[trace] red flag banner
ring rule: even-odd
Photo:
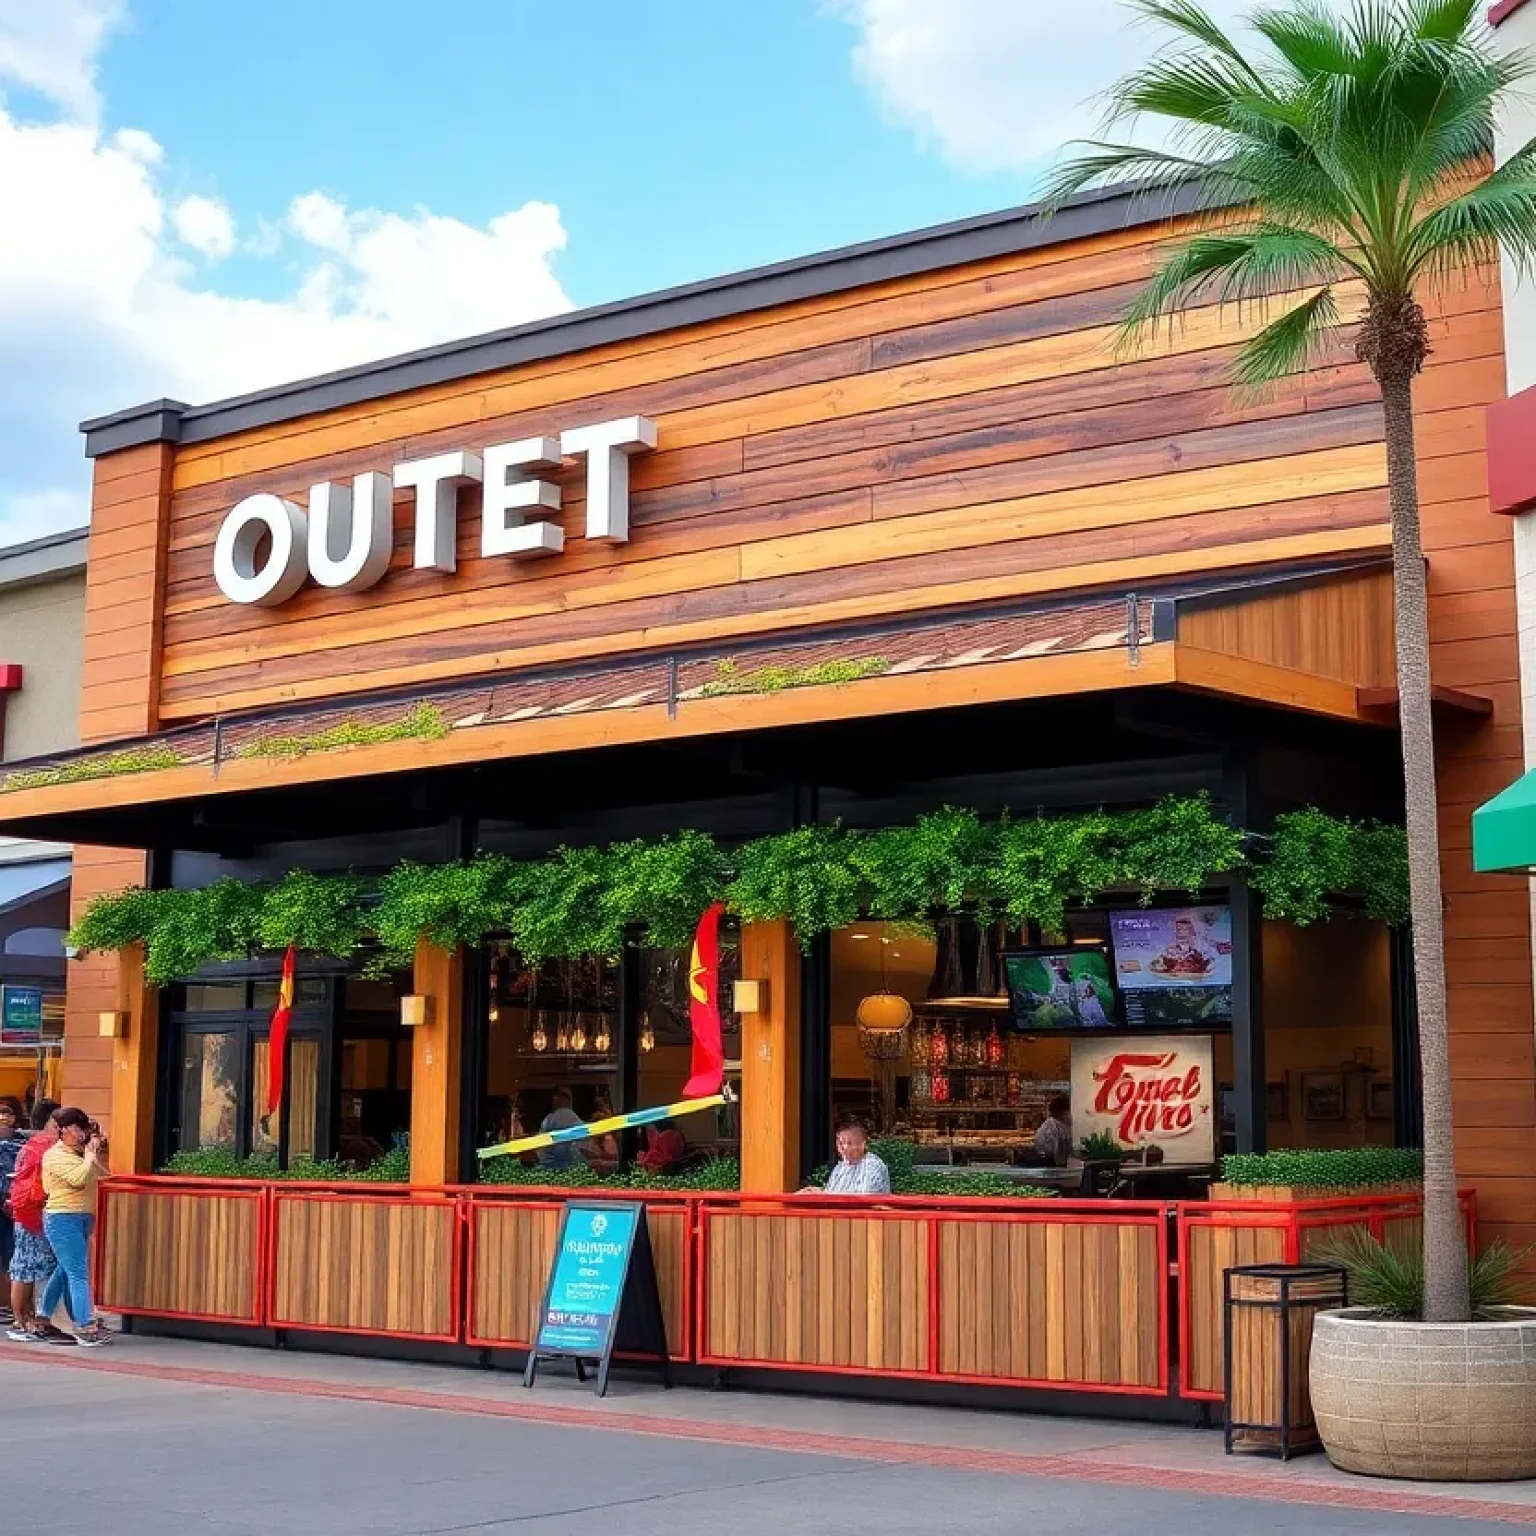
[[[724,1076],[724,1054],[719,997],[719,929],[724,907],[718,902],[709,907],[701,919],[694,940],[689,974],[690,1018],[692,1033],[691,1075],[683,1091],[684,1100],[712,1095],[720,1091]]]
[[[265,1116],[269,1117],[277,1112],[284,1092],[288,1033],[294,998],[295,947],[291,946],[286,951],[283,963],[277,1001],[271,1020],[269,1033],[268,1088]]]

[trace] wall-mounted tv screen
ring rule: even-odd
[[[1004,962],[1014,1027],[1025,1033],[1056,1033],[1111,1029],[1122,1026],[1107,948],[1100,945],[1033,949],[1005,953]]]
[[[1189,908],[1149,908],[1109,913],[1114,966],[1114,982],[1123,997],[1125,1025],[1133,1029],[1220,1028],[1230,1024],[1232,1015],[1232,937],[1230,908],[1223,906]]]

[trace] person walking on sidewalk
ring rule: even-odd
[[[14,1225],[10,1203],[10,1192],[18,1157],[25,1143],[25,1131],[21,1129],[21,1108],[13,1097],[0,1098],[0,1271],[8,1271],[14,1248]],[[14,1320],[7,1297],[0,1297],[0,1326],[10,1326]]]
[[[32,1133],[20,1151],[11,1188],[16,1243],[9,1270],[11,1302],[15,1320],[6,1335],[12,1342],[75,1345],[74,1336],[38,1317],[35,1304],[39,1286],[47,1285],[57,1267],[43,1231],[45,1198],[41,1182],[41,1159],[58,1139],[58,1129],[51,1118],[60,1105],[46,1097],[35,1104],[30,1119]]]
[[[39,1309],[43,1318],[49,1318],[67,1292],[78,1345],[92,1348],[108,1342],[111,1335],[95,1315],[90,1285],[89,1245],[95,1219],[96,1189],[100,1179],[109,1174],[107,1143],[98,1126],[78,1107],[59,1109],[53,1118],[58,1130],[58,1142],[43,1156],[42,1172],[46,1201],[43,1229],[58,1266],[47,1285]]]

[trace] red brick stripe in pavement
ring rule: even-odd
[[[1446,1518],[1463,1518],[1536,1527],[1536,1506],[1415,1493],[1368,1480],[1344,1485],[1325,1485],[1263,1474],[1218,1472],[1093,1462],[1085,1457],[1028,1455],[801,1432],[758,1425],[719,1423],[591,1409],[575,1409],[540,1401],[517,1402],[476,1396],[349,1384],[310,1378],[286,1378],[131,1361],[100,1354],[82,1355],[0,1343],[0,1359],[212,1387],[489,1416],[536,1423],[668,1437],[843,1458],[1176,1491],[1201,1496],[1227,1496],[1277,1502]]]

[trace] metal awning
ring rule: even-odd
[[[1527,773],[1474,812],[1472,818],[1473,868],[1478,872],[1495,872],[1536,868],[1536,770]]]

